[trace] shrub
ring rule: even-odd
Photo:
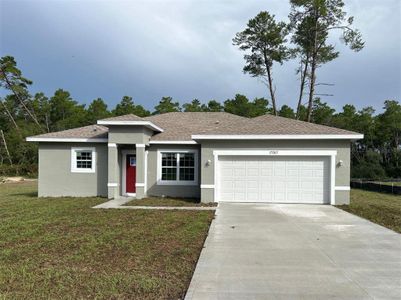
[[[10,165],[2,164],[4,165],[0,165],[0,176],[20,176],[33,177],[37,177],[38,171],[38,165],[36,164],[32,164],[14,165]]]

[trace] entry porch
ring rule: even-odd
[[[130,144],[108,143],[108,199],[115,199],[124,196],[134,197],[140,199],[144,197],[146,193],[146,178],[145,174],[146,168],[146,157],[147,153],[145,149],[145,144]]]

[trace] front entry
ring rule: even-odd
[[[132,194],[136,193],[136,186],[135,188],[136,180],[136,155],[134,154],[126,154],[126,180],[125,184],[126,190],[126,194]]]

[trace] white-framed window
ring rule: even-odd
[[[71,172],[76,173],[93,173],[95,172],[96,162],[96,152],[94,147],[81,147],[79,148],[71,148]]]
[[[157,169],[157,181],[159,185],[196,185],[198,182],[198,150],[158,150]]]

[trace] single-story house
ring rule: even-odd
[[[203,202],[257,202],[339,204],[349,203],[350,181],[350,142],[364,137],[360,133],[269,115],[252,118],[247,118],[223,112],[175,112],[141,118],[133,114],[99,120],[94,125],[29,137],[26,141],[39,142],[39,196],[106,196],[111,199],[123,196],[142,198],[148,196],[162,196],[199,198]]]

